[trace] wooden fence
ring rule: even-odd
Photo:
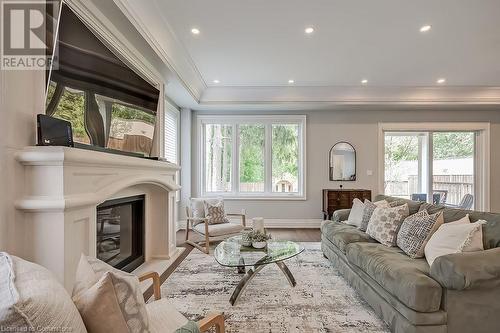
[[[446,203],[453,204],[458,204],[465,194],[474,194],[474,175],[433,175],[433,190],[446,191],[447,193]],[[418,193],[418,176],[413,175],[408,176],[408,181],[387,181],[385,184],[385,193],[396,196],[402,197],[411,198],[411,194]]]

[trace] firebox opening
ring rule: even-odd
[[[110,200],[103,203],[97,207],[97,258],[120,270],[130,272],[144,263],[144,207],[145,195],[128,197]]]

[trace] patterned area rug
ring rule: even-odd
[[[162,286],[162,295],[169,298],[177,309],[190,319],[197,320],[211,312],[224,312],[226,317],[226,332],[385,332],[389,332],[387,326],[376,316],[372,310],[339,274],[329,261],[323,256],[319,243],[303,243],[305,250],[302,254],[285,262],[296,279],[297,283],[295,289],[289,285],[285,277],[276,265],[269,265],[257,274],[234,306],[230,305],[229,298],[242,276],[233,269],[220,266],[211,255],[206,255],[194,249]]]

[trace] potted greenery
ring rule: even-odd
[[[264,233],[266,232],[257,231],[253,231],[248,234],[248,236],[251,241],[254,248],[261,249],[267,246],[267,240],[271,239],[271,235]]]

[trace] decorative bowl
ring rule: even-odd
[[[266,241],[261,241],[263,242],[253,242],[252,245],[254,248],[261,249],[266,247],[267,243]]]

